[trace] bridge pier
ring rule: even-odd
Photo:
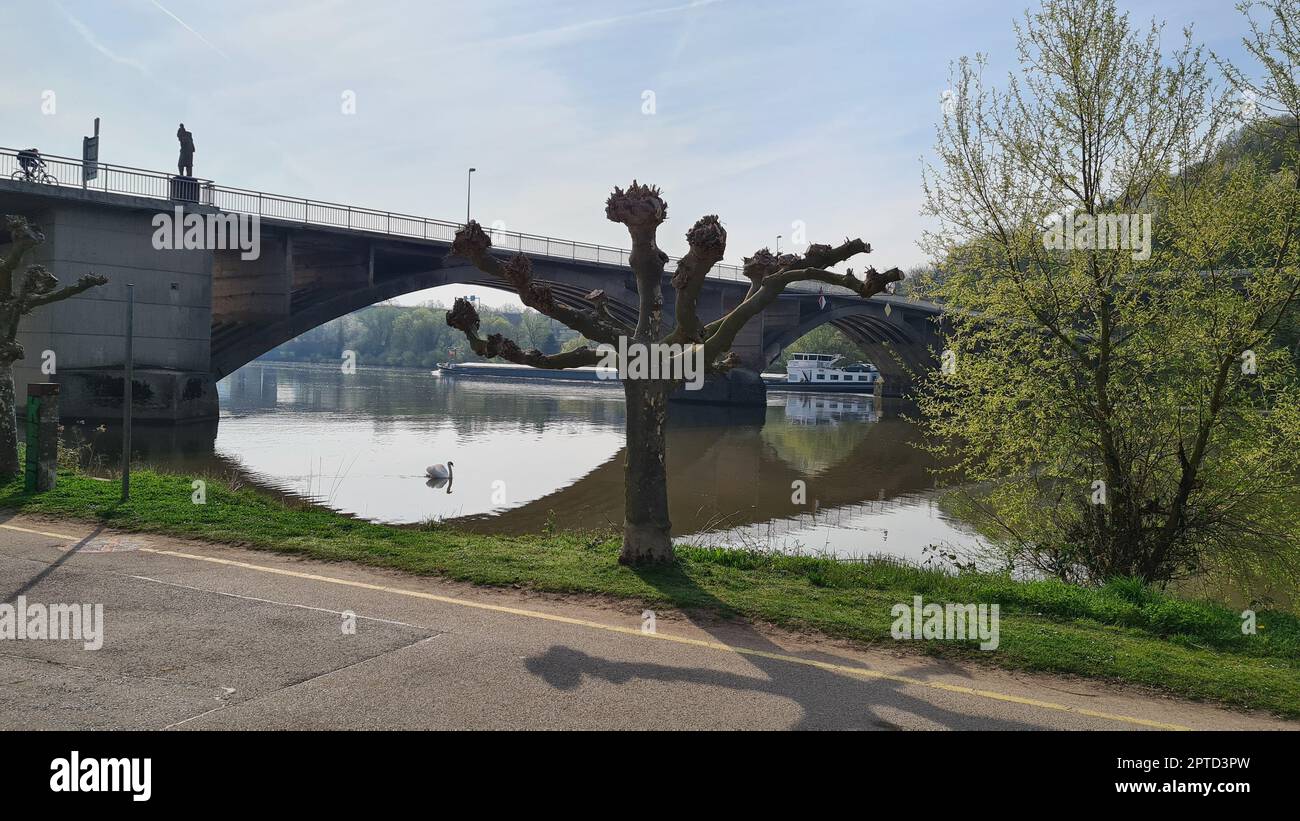
[[[157,411],[157,417],[177,421],[217,417],[217,397],[209,371],[213,255],[210,250],[154,249],[154,214],[173,214],[173,204],[139,198],[138,208],[106,208],[94,201],[104,194],[63,191],[58,199],[26,199],[14,203],[12,196],[0,191],[0,209],[29,217],[46,235],[46,240],[28,261],[46,265],[65,285],[90,272],[105,275],[108,283],[61,302],[37,308],[23,320],[18,338],[25,356],[15,364],[15,383],[20,396],[30,383],[56,381],[61,385],[60,415],[65,419],[118,418],[121,414],[122,367],[125,353],[126,284],[135,285],[135,342],[137,414]],[[160,402],[166,397],[166,407],[146,405],[146,396]],[[110,402],[116,370],[117,407]],[[210,212],[211,208],[187,205],[187,211]]]
[[[704,382],[698,390],[677,389],[669,398],[671,402],[686,404],[761,407],[766,405],[766,387],[757,372],[744,368],[735,368],[725,374],[712,374],[706,377]]]
[[[214,377],[206,371],[188,371],[136,366],[132,375],[132,415],[136,421],[177,422],[212,420],[219,416],[219,402]],[[66,398],[61,404],[63,418],[98,420],[121,420],[125,380],[122,367],[63,370],[59,375],[61,396]]]

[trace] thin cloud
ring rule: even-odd
[[[229,56],[217,46],[188,24],[156,0],[150,0],[153,6],[165,14],[186,30],[192,34],[211,49],[224,58],[230,60]]]
[[[688,3],[665,8],[653,9],[612,17],[588,20],[548,29],[512,35],[480,42],[473,45],[501,45],[525,43],[536,40],[559,39],[597,29],[620,24],[634,20],[692,10],[720,3],[725,0],[694,0]]]
[[[137,60],[119,55],[103,44],[87,26],[69,12],[60,4],[56,2],[55,5],[59,12],[82,38],[89,45],[101,54],[116,63],[128,66],[149,77],[150,72],[146,66]]]

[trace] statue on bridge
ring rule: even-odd
[[[192,132],[186,130],[184,124],[180,122],[177,135],[180,146],[180,152],[178,162],[178,176],[193,177],[193,156],[195,149]]]

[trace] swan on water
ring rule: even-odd
[[[445,466],[442,464],[434,464],[426,468],[426,476],[435,479],[452,479],[452,468],[454,464],[452,461],[448,461]]]

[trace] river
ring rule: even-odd
[[[401,524],[443,520],[453,527],[483,532],[534,533],[550,528],[577,530],[617,526],[622,521],[623,392],[612,385],[446,378],[419,371],[364,369],[346,375],[340,368],[255,362],[218,383],[222,412],[217,424],[136,428],[134,449],[145,462],[167,469],[231,477],[366,519]],[[929,544],[965,550],[978,543],[971,531],[938,510],[928,457],[916,447],[913,425],[879,408],[870,396],[770,393],[766,409],[674,406],[667,435],[670,512],[676,537],[691,544],[829,554],[845,558],[884,554],[924,563]],[[102,458],[112,464],[116,430],[84,432]],[[454,462],[452,482],[437,485],[424,479],[427,464]]]

